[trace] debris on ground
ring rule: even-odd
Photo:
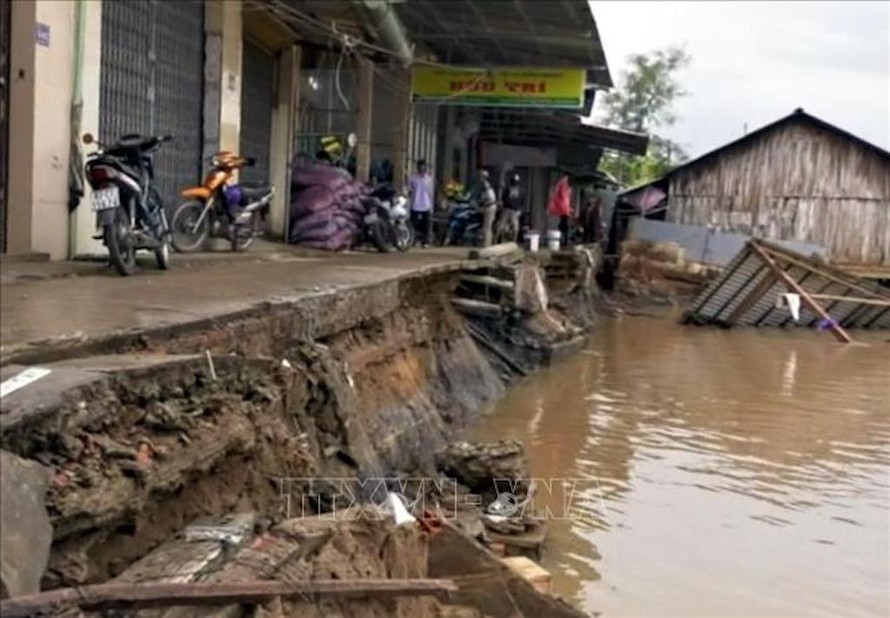
[[[5,451],[0,451],[0,547],[0,598],[37,593],[40,589],[40,583],[48,561],[53,532],[45,503],[45,495],[52,478],[52,471],[34,461],[27,460]]]
[[[676,242],[627,239],[622,243],[618,274],[617,292],[626,296],[646,298],[656,302],[670,303],[672,299],[688,297],[695,294],[705,284],[720,273],[719,267],[694,261],[687,256],[684,248]]]

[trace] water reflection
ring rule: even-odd
[[[683,327],[664,320],[635,319],[605,323],[584,353],[534,377],[510,392],[477,431],[480,438],[513,437],[527,441],[535,477],[580,477],[570,519],[551,521],[546,564],[553,572],[557,591],[607,615],[795,615],[890,616],[890,404],[890,346],[879,338],[870,345],[842,346],[818,334],[802,332],[724,331]]]

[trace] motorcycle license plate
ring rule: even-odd
[[[115,186],[110,187],[92,192],[92,210],[96,212],[116,208],[120,205],[119,189]]]
[[[369,213],[371,214],[367,214],[364,218],[364,222],[367,224],[373,224],[377,222],[378,220],[378,215],[375,213]]]

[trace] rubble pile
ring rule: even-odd
[[[618,288],[620,292],[629,296],[644,296],[656,300],[668,301],[672,298],[687,296],[694,293],[703,285],[718,275],[720,268],[698,262],[686,255],[685,249],[676,242],[656,242],[638,239],[627,239],[622,244],[618,275]]]
[[[584,340],[583,335],[593,322],[578,313],[578,322],[568,315],[571,304],[561,296],[555,302],[549,292],[549,281],[541,267],[532,259],[523,263],[491,269],[484,274],[463,277],[452,300],[455,307],[468,318],[469,332],[507,381],[527,374],[531,367],[549,363],[554,359],[580,347]]]
[[[520,500],[527,498],[529,488],[527,480],[529,476],[527,457],[523,445],[514,440],[489,443],[473,443],[462,441],[450,444],[436,454],[436,466],[439,471],[482,497],[483,503],[489,504],[497,498],[499,491],[509,491]]]

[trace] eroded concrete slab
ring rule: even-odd
[[[95,276],[34,280],[6,287],[0,300],[3,318],[0,328],[0,363],[45,361],[104,352],[100,342],[116,337],[137,340],[142,333],[183,328],[203,322],[208,324],[288,306],[305,305],[309,314],[324,316],[353,304],[349,292],[395,283],[404,279],[470,268],[480,263],[465,261],[466,251],[449,249],[384,255],[364,253],[307,258],[284,254],[277,259],[214,262],[191,268],[174,268],[168,272],[145,270],[130,278]],[[382,311],[388,311],[397,299],[397,284],[387,299],[380,295]]]
[[[36,462],[24,459],[5,451],[0,451],[0,579],[5,595],[15,596],[40,592],[40,582],[48,562],[53,530],[45,507],[45,493],[51,477],[51,471]]]

